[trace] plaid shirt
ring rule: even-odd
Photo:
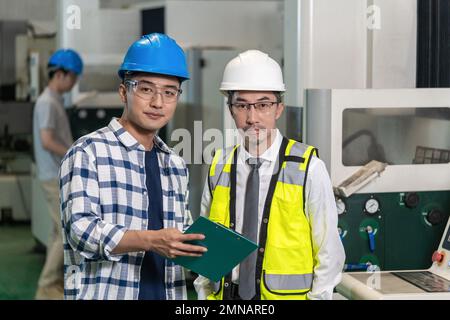
[[[63,228],[65,299],[137,299],[139,291],[140,273],[144,252],[137,252],[115,255],[111,253],[120,241],[126,230],[147,230],[148,220],[147,210],[149,202],[146,187],[145,164],[145,148],[122,127],[116,119],[112,119],[108,126],[81,138],[73,144],[62,161],[60,172],[60,191]],[[187,205],[188,195],[188,171],[182,158],[174,154],[160,138],[156,136],[154,142],[158,152],[163,200],[164,228],[176,228],[183,231],[193,222]],[[187,299],[184,271],[181,267],[166,259],[165,273],[166,295],[167,300]]]

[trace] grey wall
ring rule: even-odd
[[[56,20],[56,12],[57,14],[56,6],[57,0],[13,0],[15,1],[7,0],[0,0],[0,20],[52,20],[52,21]]]

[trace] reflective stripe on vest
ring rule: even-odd
[[[209,219],[230,228],[230,218],[229,211],[230,203],[231,167],[233,160],[234,154],[239,146],[239,144],[223,154],[221,149],[217,150],[209,171],[209,179],[210,189],[213,201],[210,208]]]
[[[284,138],[277,163],[281,163],[281,168],[276,167],[274,176],[269,187],[260,235],[260,247],[265,249],[258,251],[259,258],[256,273],[260,284],[257,288],[257,293],[260,299],[306,299],[306,293],[311,289],[313,274],[313,263],[310,226],[304,211],[304,187],[311,157],[317,153],[315,148],[295,141]],[[238,145],[223,152],[217,151],[210,169],[209,180],[212,199],[210,210],[210,219],[233,229],[234,225],[230,225],[230,217],[234,221],[233,215],[235,211],[230,207],[234,196],[230,194],[235,188],[232,176],[236,169],[233,161],[236,157]],[[218,291],[210,295],[207,299],[226,299],[228,284],[231,280],[231,273],[216,284]]]
[[[310,288],[312,283],[313,278],[313,274],[287,275],[271,275],[265,274],[264,278],[265,284],[270,290],[306,290]]]

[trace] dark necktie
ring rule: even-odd
[[[247,180],[245,197],[242,234],[249,239],[257,243],[258,225],[258,214],[259,192],[259,168],[262,164],[262,160],[258,158],[248,158],[247,163],[251,169]],[[247,300],[252,299],[255,295],[255,275],[257,252],[255,251],[241,262],[239,272],[239,295],[242,299]]]

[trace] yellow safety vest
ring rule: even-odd
[[[263,216],[260,229],[258,253],[255,276],[257,297],[262,300],[306,300],[306,294],[311,289],[313,277],[313,256],[310,225],[305,215],[304,204],[305,193],[304,189],[311,157],[317,154],[317,149],[296,141],[283,138],[278,157],[275,173],[272,177],[265,203]],[[212,197],[209,218],[214,221],[234,230],[235,226],[236,194],[236,162],[238,145],[223,152],[220,148],[216,152],[209,170],[209,186]],[[225,300],[230,298],[231,272],[215,284],[215,292],[208,296],[208,300]]]

